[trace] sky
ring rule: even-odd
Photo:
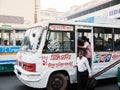
[[[64,12],[70,10],[70,7],[74,5],[79,5],[84,4],[91,1],[92,0],[41,0],[41,9],[45,10],[49,8],[56,8],[57,12],[58,11]]]

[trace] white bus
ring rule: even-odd
[[[14,66],[16,62],[16,55],[20,48],[22,40],[23,40],[25,32],[26,32],[26,28],[22,28],[8,27],[0,27],[0,72],[13,72],[14,70]]]
[[[98,24],[78,23],[67,23],[53,22],[49,22],[51,23],[41,24],[37,24],[34,26],[29,28],[26,32],[22,46],[20,50],[17,55],[17,60],[14,71],[18,78],[26,85],[30,87],[39,88],[47,88],[47,90],[65,90],[68,84],[68,82],[73,83],[77,83],[76,72],[76,67],[74,67],[75,62],[76,64],[77,54],[77,50],[78,42],[77,44],[78,39],[82,37],[83,35],[88,37],[91,45],[92,51],[92,67],[91,65],[92,70],[92,74],[96,79],[100,79],[116,77],[118,65],[120,61],[120,26],[116,25]],[[110,38],[111,42],[107,40],[109,40]],[[110,44],[112,45],[107,45]]]

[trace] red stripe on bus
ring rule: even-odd
[[[120,63],[120,60],[119,60],[115,62],[102,70],[93,75],[93,77],[96,77],[102,74],[110,69]]]

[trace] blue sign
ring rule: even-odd
[[[83,22],[94,23],[94,17],[88,17],[90,18],[86,18],[82,20],[77,20],[74,22]]]
[[[5,51],[5,53],[12,52],[18,52],[20,50],[20,46],[0,46],[0,53],[4,53]]]

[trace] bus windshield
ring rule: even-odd
[[[42,38],[43,31],[42,27],[35,27],[28,29],[25,34],[25,36],[22,43],[21,51],[32,52],[36,52],[38,50],[41,40],[41,36]]]

